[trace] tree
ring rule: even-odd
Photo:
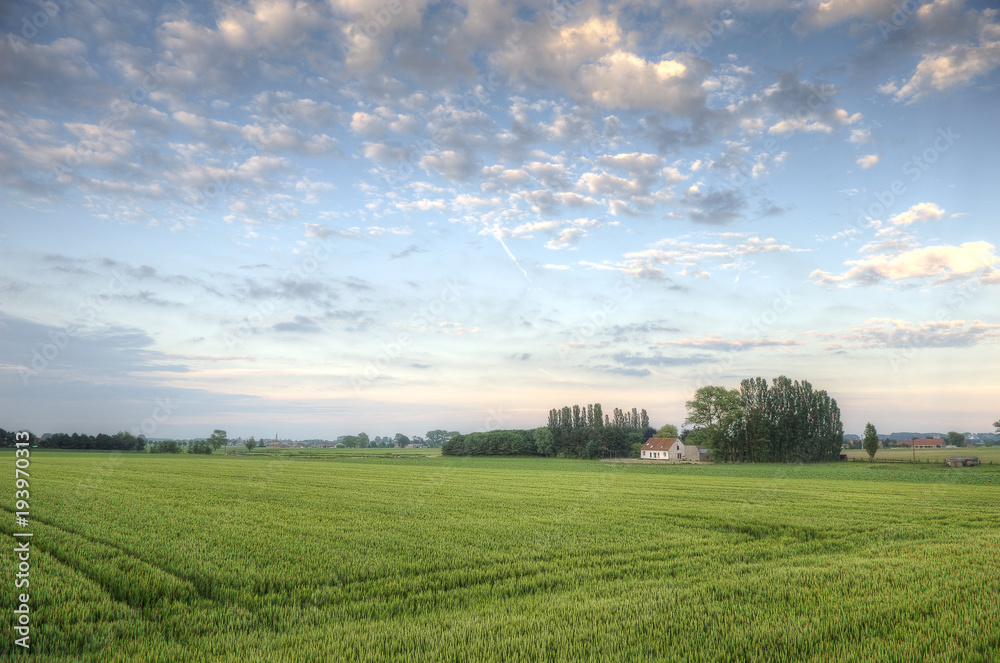
[[[694,399],[685,403],[688,412],[688,416],[685,422],[706,428],[710,426],[720,424],[733,416],[738,409],[738,402],[739,393],[736,389],[728,390],[723,387],[709,385],[700,388],[696,391]]]
[[[999,420],[995,422],[994,421],[995,432],[1000,435],[1000,420]]]
[[[665,424],[656,431],[655,437],[660,438],[677,438],[679,434],[678,433],[677,427],[671,424]]]
[[[167,453],[176,454],[180,452],[181,448],[177,441],[173,440],[168,440],[150,445],[149,450],[150,453]]]
[[[214,451],[225,445],[228,443],[227,431],[220,429],[215,429],[212,434],[208,439],[207,442]]]
[[[256,445],[257,443],[252,435],[251,437],[244,441],[244,445],[247,449],[249,453]]]
[[[692,445],[701,448],[711,448],[712,442],[712,436],[709,430],[704,428],[689,430],[684,441],[686,445]]]
[[[435,448],[440,447],[451,438],[459,434],[458,431],[448,431],[441,429],[436,429],[427,432],[425,437],[429,445],[430,446]]]
[[[870,422],[866,424],[863,439],[863,449],[868,453],[870,461],[872,461],[879,447],[879,438],[875,427]]]
[[[365,432],[361,432],[356,436],[357,448],[367,448],[370,443],[370,438]]]
[[[402,448],[410,443],[410,439],[402,433],[397,433],[394,438],[394,442],[397,447]]]
[[[688,413],[685,423],[694,424],[704,430],[708,445],[715,453],[715,457],[720,460],[733,461],[737,460],[738,456],[731,430],[739,415],[739,393],[736,389],[728,390],[723,387],[707,385],[698,389],[693,400],[685,402]]]
[[[146,440],[141,435],[137,437],[133,433],[125,431],[120,431],[113,436],[114,444],[114,448],[121,450],[130,450],[143,451],[145,448]]]
[[[947,433],[945,440],[947,445],[953,445],[957,447],[965,447],[965,436],[955,431],[951,431]]]
[[[703,430],[716,459],[731,462],[799,462],[836,460],[843,445],[843,428],[837,403],[824,390],[816,390],[806,381],[793,381],[783,375],[769,383],[763,378],[743,379],[738,391],[715,386],[706,386],[697,391],[693,400],[686,403],[688,410],[687,423],[693,423]]]
[[[213,442],[207,441],[198,441],[188,445],[188,453],[193,454],[204,454],[208,455],[213,453]]]
[[[537,452],[543,456],[548,456],[553,454],[555,450],[552,432],[547,426],[534,429],[534,435]]]

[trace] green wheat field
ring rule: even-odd
[[[31,455],[31,656],[44,661],[733,661],[997,661],[1000,654],[1000,462],[972,468],[946,468],[938,462],[922,464],[853,462],[817,465],[656,465],[533,458],[443,457],[434,453],[259,452],[243,457],[33,451]],[[0,558],[7,653],[13,650],[14,585],[14,457],[0,453],[6,551]]]

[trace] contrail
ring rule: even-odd
[[[500,236],[499,233],[495,233],[494,236],[497,241],[501,244],[505,251],[514,263],[522,273],[529,283],[532,283],[531,279],[523,268],[519,264],[516,258],[509,249]]]

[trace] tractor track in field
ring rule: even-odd
[[[81,538],[91,543],[116,550],[124,555],[161,572],[189,586],[196,595],[205,600],[216,601],[213,597],[203,592],[199,587],[196,579],[181,575],[176,572],[145,559],[133,551],[119,545],[102,540],[94,536],[74,531],[34,516],[31,519],[33,523],[37,523],[75,537]],[[85,576],[114,597],[115,593],[108,588],[107,583],[101,580],[96,574],[77,567],[62,556],[49,549],[38,547],[40,551],[50,555],[62,564]],[[0,506],[0,510],[5,511],[13,515],[14,511],[4,506]]]

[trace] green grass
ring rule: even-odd
[[[248,457],[34,452],[31,459],[33,649],[47,661],[910,661],[993,661],[1000,645],[996,603],[1000,465],[953,469],[934,465],[845,463],[821,465],[651,465],[522,458],[456,458],[430,454],[279,454]],[[2,453],[0,463],[2,507],[12,510],[13,455]],[[9,621],[15,593],[10,580],[2,585],[0,600]],[[5,578],[11,578],[14,561],[10,545],[0,558]],[[13,532],[10,513],[0,520],[0,530]]]
[[[286,455],[322,457],[382,457],[437,456],[441,455],[441,448],[406,449],[402,448],[357,448],[353,449],[345,448],[341,449],[312,447],[306,448],[285,448],[266,447],[262,448],[256,448],[248,455]],[[230,447],[227,449],[245,453],[245,447]],[[223,450],[219,450],[214,453],[222,454]]]

